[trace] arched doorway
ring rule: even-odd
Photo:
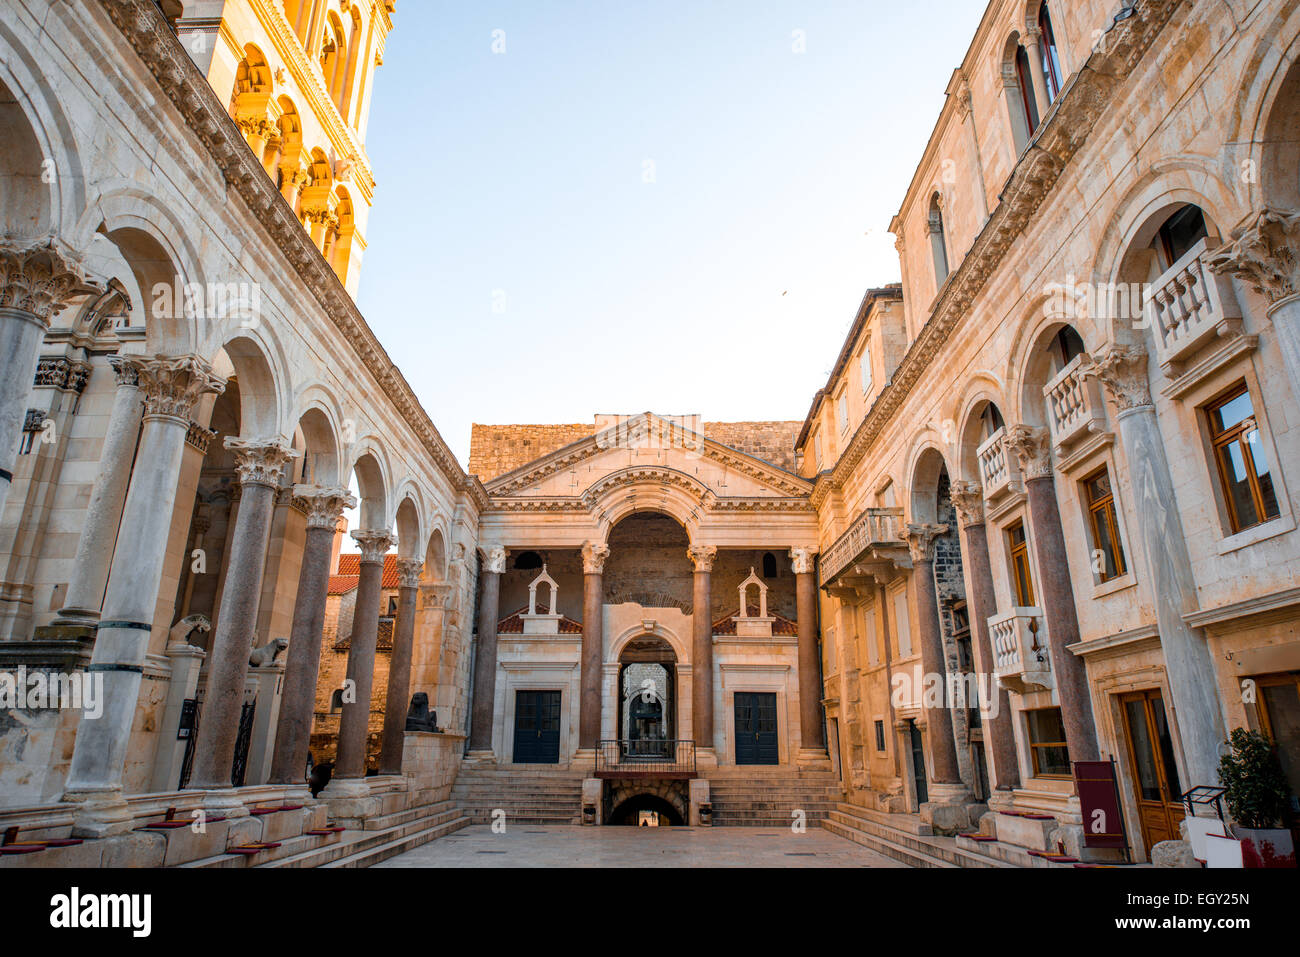
[[[609,820],[609,825],[634,826],[682,826],[684,822],[680,812],[671,802],[659,796],[643,793],[627,799],[617,806],[612,813]]]
[[[665,760],[672,757],[677,725],[676,706],[676,656],[671,646],[662,638],[652,635],[644,635],[629,642],[620,654],[619,686],[619,738],[623,743],[623,759]]]

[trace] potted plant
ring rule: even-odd
[[[1272,742],[1260,733],[1237,727],[1230,734],[1231,751],[1220,758],[1219,772],[1229,810],[1234,823],[1233,834],[1241,842],[1244,867],[1296,867],[1296,857],[1290,831],[1282,827],[1288,805],[1289,787]]]

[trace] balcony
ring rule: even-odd
[[[1202,239],[1152,284],[1146,295],[1144,317],[1152,326],[1156,347],[1156,356],[1165,376],[1177,379],[1190,357],[1218,337],[1230,338],[1241,331],[1241,314],[1228,277],[1211,272],[1204,263],[1207,253],[1207,240]]]
[[[902,539],[903,521],[903,508],[867,508],[853,521],[848,529],[823,553],[821,561],[821,583],[823,587],[829,586],[847,570],[864,559],[872,563],[894,561],[907,551]]]
[[[602,739],[596,751],[595,778],[656,778],[689,779],[697,776],[695,742],[691,740],[659,739]]]
[[[1104,433],[1106,421],[1100,382],[1095,376],[1084,377],[1079,373],[1086,356],[1082,355],[1076,357],[1048,382],[1043,391],[1046,401],[1048,422],[1054,446],[1059,457],[1066,449],[1091,435]]]
[[[992,616],[988,620],[994,660],[995,675],[1002,686],[1018,694],[1051,689],[1053,684],[1046,640],[1039,637],[1043,612],[1037,607],[1016,607],[1007,612]]]
[[[1006,428],[1000,428],[977,448],[977,459],[985,498],[993,502],[1011,492],[1018,492],[1024,489],[1018,459],[1006,442]]]

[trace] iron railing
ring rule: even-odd
[[[605,739],[600,741],[596,753],[596,777],[694,777],[697,772],[695,741],[689,740],[663,739]]]

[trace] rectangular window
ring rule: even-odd
[[[1279,508],[1267,455],[1262,442],[1249,392],[1243,383],[1207,408],[1213,449],[1232,530],[1235,533],[1278,517]]]
[[[906,658],[912,654],[912,647],[908,609],[907,592],[905,587],[894,594],[894,621],[898,638],[897,642],[900,658]]]
[[[872,386],[872,356],[870,347],[869,345],[864,348],[860,357],[860,364],[861,384],[863,395],[869,394]]]
[[[878,664],[880,656],[877,636],[876,621],[876,612],[873,604],[864,608],[863,617],[864,623],[863,630],[864,640],[866,645],[869,665],[874,666]]]
[[[820,432],[814,436],[814,447],[815,465],[819,472],[822,468],[823,456],[822,442]]]
[[[824,637],[825,655],[825,673],[828,677],[837,673],[836,650],[836,630],[834,626],[830,626],[826,630]]]
[[[1027,546],[1027,540],[1023,522],[1017,522],[1008,529],[1007,533],[1015,598],[1018,606],[1031,608],[1035,603],[1034,588]]]
[[[886,744],[884,724],[883,720],[876,720],[874,724],[876,747],[877,752],[882,753],[886,752]]]
[[[1058,707],[1025,711],[1034,777],[1071,777],[1071,770],[1061,711]]]
[[[1100,578],[1103,583],[1126,573],[1126,564],[1122,544],[1120,540],[1114,497],[1108,469],[1104,468],[1083,480],[1083,484],[1088,510],[1095,559],[1100,559]],[[1094,561],[1094,571],[1098,563]]]
[[[837,401],[837,413],[839,429],[843,433],[848,427],[849,421],[847,405],[847,392],[842,392]]]

